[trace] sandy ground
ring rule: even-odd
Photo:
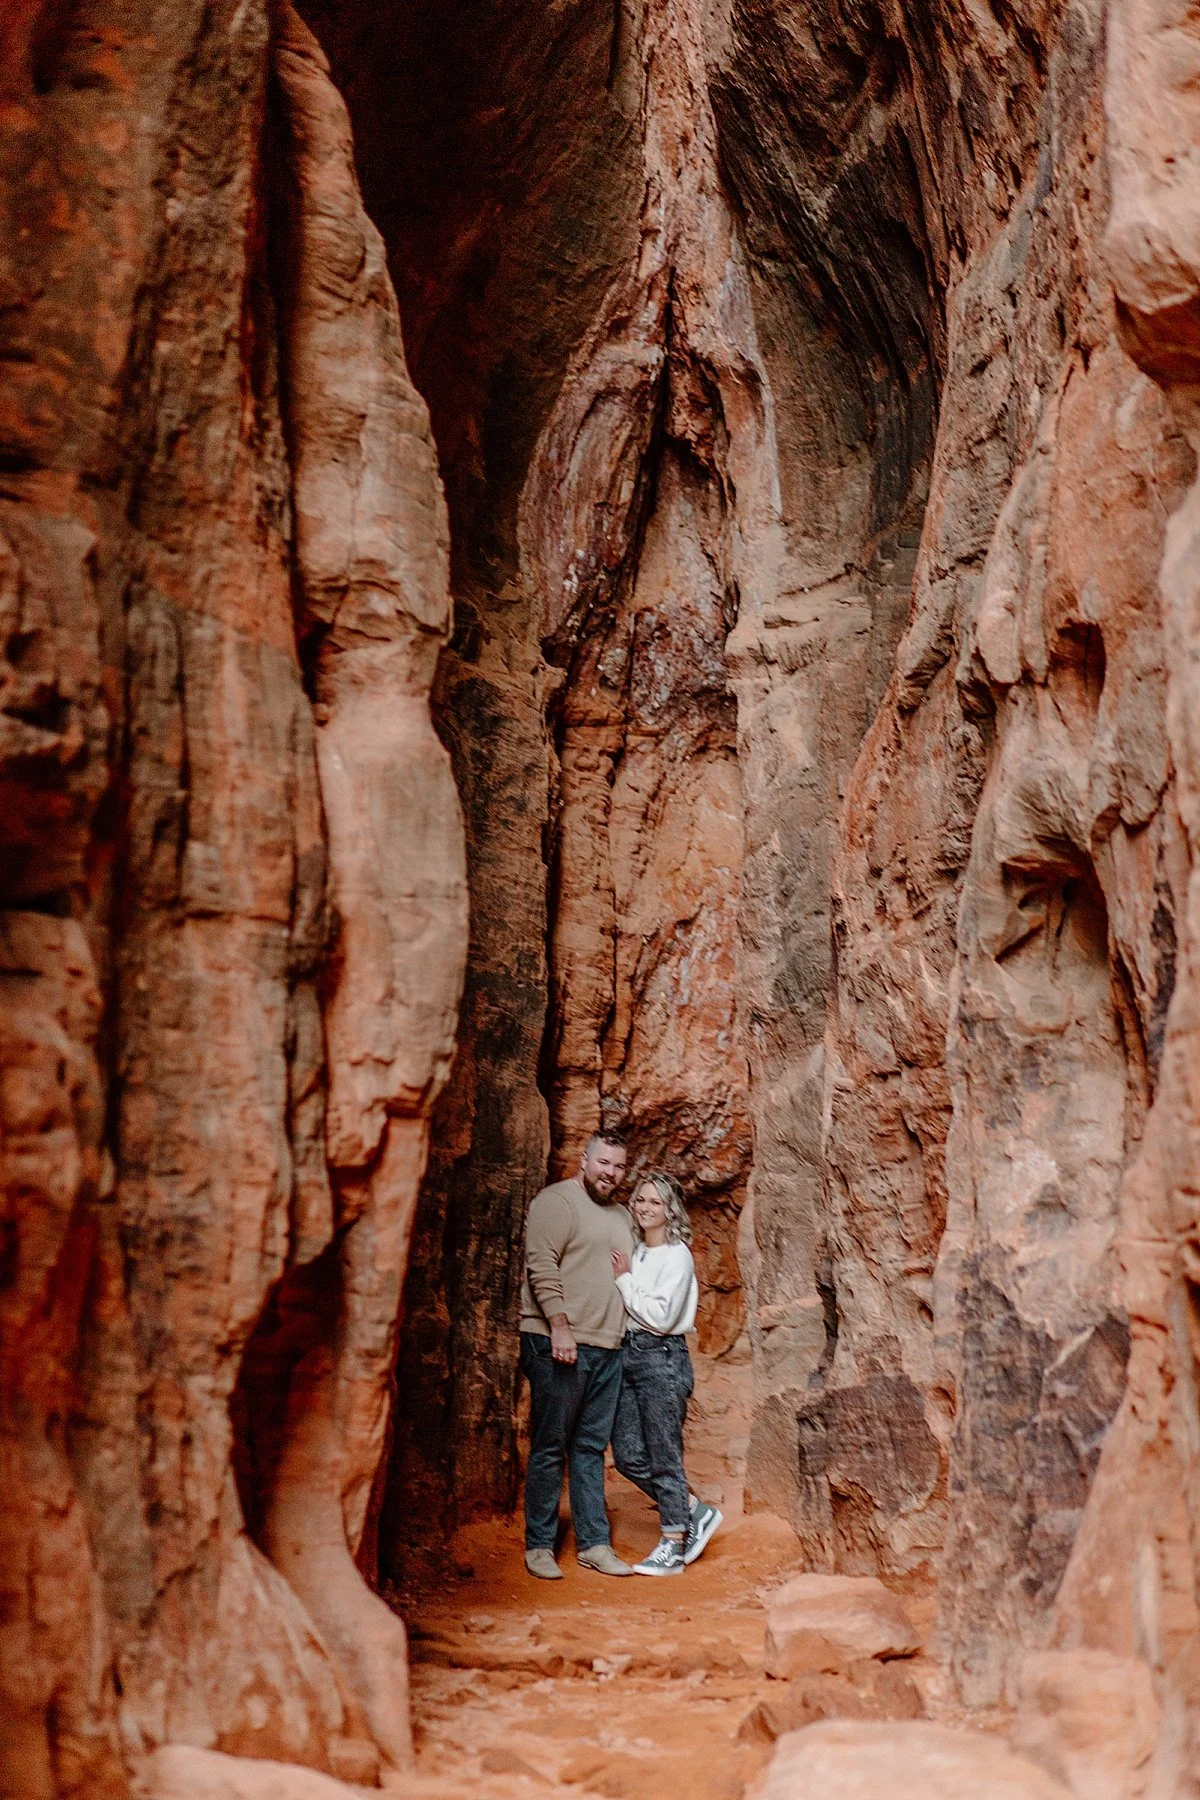
[[[430,1793],[533,1797],[561,1790],[639,1800],[736,1800],[768,1754],[763,1743],[738,1743],[738,1729],[768,1686],[762,1670],[764,1623],[761,1596],[796,1566],[796,1542],[788,1528],[766,1517],[743,1521],[716,1536],[705,1555],[681,1577],[619,1580],[579,1569],[569,1537],[561,1552],[562,1582],[536,1582],[525,1573],[519,1524],[491,1524],[460,1534],[444,1589],[411,1596],[419,1626],[411,1627],[412,1680],[419,1772],[437,1783]],[[617,1552],[631,1562],[658,1539],[649,1505],[614,1477],[610,1501]]]
[[[580,1569],[567,1528],[559,1552],[562,1582],[536,1581],[525,1572],[520,1520],[493,1522],[460,1532],[447,1557],[415,1574],[392,1600],[409,1624],[418,1769],[404,1793],[444,1800],[533,1800],[548,1794],[628,1800],[740,1800],[773,1752],[762,1710],[795,1704],[793,1684],[771,1681],[764,1674],[765,1599],[800,1565],[798,1544],[789,1526],[769,1515],[743,1516],[741,1476],[749,1371],[737,1359],[699,1368],[697,1400],[689,1424],[688,1468],[695,1489],[722,1506],[728,1518],[701,1559],[677,1577],[616,1579]],[[610,1470],[608,1500],[616,1552],[632,1563],[657,1542],[657,1514],[644,1498]],[[937,1669],[919,1657],[903,1665],[905,1691],[931,1716],[948,1717]]]

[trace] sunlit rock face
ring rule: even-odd
[[[922,479],[911,608],[879,707],[845,786],[830,880],[832,954],[811,1259],[791,1264],[792,1292],[825,1332],[772,1357],[773,1315],[762,1316],[765,1395],[751,1452],[751,1489],[790,1512],[817,1565],[938,1584],[941,1643],[965,1695],[983,1703],[1004,1694],[1020,1647],[1044,1641],[1108,1428],[1125,1392],[1131,1306],[1119,1251],[1121,1181],[1135,1161],[1159,1078],[1187,869],[1165,708],[1167,662],[1158,576],[1165,524],[1191,479],[1192,454],[1165,398],[1123,349],[1100,244],[1107,216],[1102,19],[1077,8],[977,28],[937,13],[878,22],[869,37],[831,13],[817,35],[781,30],[772,78],[794,96],[855,71],[843,121],[828,96],[828,138],[793,154],[810,279],[856,322],[900,396],[920,391],[897,357],[923,318],[938,424]],[[759,1291],[784,1259],[765,1255],[759,1219]],[[922,311],[906,273],[923,264],[928,276]]]
[[[5,381],[3,406],[5,1219],[0,1422],[5,1494],[0,1629],[1,1786],[12,1795],[119,1794],[158,1745],[182,1743],[369,1780],[409,1758],[404,1630],[355,1569],[386,1422],[405,1249],[424,1158],[425,1116],[448,1070],[465,944],[466,902],[458,799],[427,708],[437,651],[448,624],[447,537],[426,412],[408,378],[382,248],[358,201],[347,118],[315,41],[286,7],[100,7],[92,20],[13,16],[4,41]]]

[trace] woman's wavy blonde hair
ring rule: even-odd
[[[634,1199],[644,1185],[651,1184],[663,1199],[666,1211],[666,1242],[690,1245],[692,1234],[682,1190],[678,1182],[664,1171],[650,1170],[639,1178],[634,1189]],[[641,1243],[642,1235],[631,1205],[630,1209],[635,1239]]]

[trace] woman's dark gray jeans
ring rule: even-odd
[[[683,1463],[683,1431],[688,1401],[693,1391],[694,1375],[686,1341],[682,1335],[663,1336],[641,1331],[627,1334],[622,1354],[622,1381],[611,1441],[617,1470],[657,1503],[662,1531],[674,1533],[686,1531],[689,1520],[688,1486]]]
[[[525,1485],[526,1549],[555,1548],[564,1463],[568,1472],[573,1527],[578,1551],[610,1543],[610,1530],[604,1500],[604,1456],[611,1437],[621,1379],[622,1351],[580,1344],[576,1364],[553,1362],[549,1336],[522,1332],[520,1362],[531,1389],[531,1446]]]

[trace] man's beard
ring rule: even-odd
[[[595,1203],[605,1205],[612,1203],[618,1190],[619,1184],[615,1184],[606,1191],[599,1190],[584,1173],[581,1180],[586,1192]]]

